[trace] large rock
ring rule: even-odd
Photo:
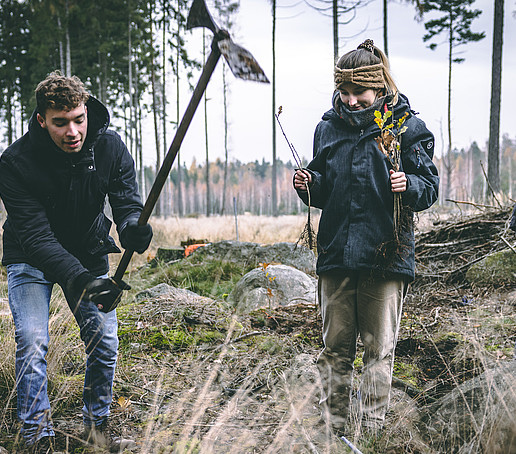
[[[309,249],[303,246],[292,243],[283,242],[270,245],[262,245],[250,242],[224,241],[209,244],[196,250],[195,255],[201,254],[207,259],[215,259],[231,261],[246,266],[258,267],[260,263],[278,263],[291,266],[309,274],[314,274],[316,261],[315,254]]]
[[[512,361],[487,370],[479,376],[464,383],[429,407],[422,418],[421,430],[436,452],[457,453],[478,453],[503,454],[516,453],[516,383],[515,379],[516,371],[516,361]]]
[[[190,290],[178,288],[165,283],[161,283],[153,287],[143,290],[136,294],[135,298],[137,302],[142,303],[140,302],[152,301],[162,296],[169,296],[172,298],[180,296],[183,297],[187,296],[190,297],[201,297]]]
[[[316,300],[316,280],[312,277],[297,269],[291,266],[283,265],[268,265],[265,269],[261,267],[253,270],[242,277],[228,297],[228,301],[235,305],[237,312],[242,313],[247,313],[261,307],[275,307],[303,303],[314,304]]]
[[[467,271],[466,276],[469,282],[475,285],[484,286],[512,286],[516,285],[516,253],[511,249],[507,249],[491,254],[480,261],[472,265]]]

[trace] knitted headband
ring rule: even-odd
[[[344,84],[350,83],[358,85],[365,88],[380,89],[385,87],[385,82],[383,74],[384,66],[381,62],[377,64],[350,69],[342,69],[335,66],[334,76],[335,88],[338,89]],[[372,40],[368,39],[359,45],[357,49],[364,49],[373,53],[374,49],[374,44]]]

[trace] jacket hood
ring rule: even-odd
[[[109,113],[106,107],[98,100],[91,96],[86,104],[87,110],[88,126],[86,139],[82,149],[79,155],[84,151],[90,149],[98,139],[98,137],[106,131],[109,125],[110,119]],[[38,145],[38,148],[43,148],[50,151],[56,151],[60,153],[65,154],[52,140],[48,132],[39,125],[37,118],[38,110],[35,109],[29,122],[28,131],[31,143]]]

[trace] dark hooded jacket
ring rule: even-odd
[[[41,128],[34,112],[30,120],[28,132],[4,151],[0,158],[0,194],[8,214],[4,227],[2,264],[27,263],[43,271],[47,279],[65,285],[70,285],[76,277],[88,271],[98,276],[108,272],[108,253],[121,252],[109,234],[111,222],[103,213],[107,194],[119,234],[124,229],[130,218],[138,218],[142,208],[135,177],[134,162],[120,136],[108,128],[110,115],[104,105],[91,96],[87,103],[88,126],[86,140],[79,153],[65,153],[56,146],[45,129]]]
[[[388,260],[381,256],[382,246],[393,242],[393,206],[394,196],[391,190],[389,171],[392,167],[388,159],[380,150],[374,138],[380,136],[380,129],[372,119],[362,126],[351,126],[338,106],[338,92],[334,92],[334,108],[326,112],[316,128],[314,140],[314,158],[307,167],[313,177],[309,189],[311,206],[322,209],[317,238],[318,252],[317,273],[321,274],[336,269],[352,271],[367,270],[402,276],[410,280],[414,279],[414,233],[411,223],[406,222],[400,237],[401,247],[396,248],[395,256]],[[401,94],[393,110],[395,122],[406,112],[410,113],[404,123],[407,129],[401,136],[401,170],[407,174],[407,190],[402,193],[402,204],[409,209],[409,216],[430,206],[437,200],[439,179],[436,168],[432,161],[434,146],[434,137],[421,120],[415,116],[406,97]],[[308,206],[308,192],[298,191],[299,196]]]

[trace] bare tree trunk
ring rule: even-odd
[[[13,143],[15,134],[13,121],[15,113],[14,114],[14,109],[12,101],[12,96],[8,93],[7,100],[7,109],[8,113],[6,117],[7,117],[7,137],[8,143],[9,145]]]
[[[162,30],[162,65],[161,106],[162,128],[163,152],[164,156],[168,147],[167,142],[167,116],[166,112],[167,108],[166,85],[166,67],[167,59],[166,61],[167,27],[165,8],[165,2],[163,2],[162,9],[163,9]],[[163,195],[164,199],[164,216],[169,215],[170,205],[169,197],[170,187],[168,183],[171,180],[167,179],[167,184],[164,185],[164,191]]]
[[[67,20],[65,32],[66,44],[66,63],[65,74],[67,77],[71,77],[72,73],[71,54],[71,48],[70,39],[69,28],[68,24],[69,6],[68,1],[66,1],[66,12]]]
[[[446,159],[447,163],[446,164],[447,184],[445,188],[445,200],[450,198],[452,183],[452,140],[451,117],[451,102],[452,80],[452,63],[453,41],[453,17],[450,11],[450,24],[449,45],[448,68],[448,105],[447,110],[448,142],[448,146]]]
[[[272,212],[273,216],[277,216],[277,170],[276,147],[276,121],[275,117],[276,109],[276,53],[275,45],[276,35],[276,0],[272,0],[272,56],[273,58],[272,81],[272,152]]]
[[[206,216],[209,217],[211,213],[210,204],[211,199],[210,188],[210,172],[209,157],[208,134],[208,130],[207,107],[207,90],[205,90],[204,95],[204,112],[205,134],[205,140],[206,162]],[[203,27],[203,64],[205,64],[206,60],[205,30]]]
[[[513,197],[513,188],[512,165],[512,157],[511,150],[509,150],[508,157],[508,186],[509,184],[508,191],[508,195],[511,200]]]
[[[333,46],[334,60],[334,64],[336,63],[339,57],[339,25],[338,4],[338,0],[333,0],[332,9],[332,14],[333,36]]]
[[[161,164],[161,152],[159,132],[159,126],[158,124],[159,120],[157,92],[155,58],[153,40],[154,26],[153,28],[154,20],[152,17],[153,13],[152,6],[150,12],[151,17],[150,24],[150,38],[151,60],[150,67],[151,65],[151,79],[152,101],[153,120],[156,151],[155,175],[158,174]],[[160,216],[162,212],[162,203],[163,199],[159,199],[155,206],[155,215]]]
[[[383,30],[384,52],[387,57],[388,55],[388,0],[383,0]]]
[[[62,34],[62,25],[61,20],[59,15],[57,15],[57,23],[59,34],[59,40],[58,44],[59,48],[60,66],[60,68],[63,74],[66,74],[65,61],[63,42],[61,38]]]
[[[142,114],[141,107],[139,102],[137,107],[138,111],[137,126],[137,139],[136,143],[137,147],[137,152],[139,157],[140,165],[141,192],[142,199],[146,200],[147,196],[146,189],[145,168],[143,158],[143,147],[141,137],[142,139]]]
[[[176,66],[176,129],[180,123],[180,83],[179,70],[180,66],[179,64],[181,56],[180,47],[180,22],[181,21],[177,20],[177,28],[178,26],[176,41],[177,45]],[[183,217],[184,211],[182,189],[182,180],[181,157],[180,150],[178,150],[177,157],[177,204],[178,202],[177,210],[178,216]]]
[[[224,119],[224,143],[225,157],[224,166],[223,183],[222,198],[221,209],[220,214],[224,214],[226,206],[227,181],[228,175],[228,160],[229,156],[228,149],[228,123],[227,100],[227,94],[228,88],[226,82],[226,77],[227,67],[225,63],[223,65],[223,70],[222,74],[223,78],[223,97]]]
[[[132,46],[132,33],[131,20],[129,17],[128,26],[128,80],[129,102],[129,126],[128,130],[129,136],[129,149],[131,154],[135,159],[135,146],[134,141],[136,122],[134,107],[133,79]]]
[[[504,0],[495,0],[494,18],[492,64],[491,103],[488,154],[488,179],[492,188],[495,192],[499,192],[501,188],[500,181],[500,116],[501,94],[502,53],[503,44]]]

